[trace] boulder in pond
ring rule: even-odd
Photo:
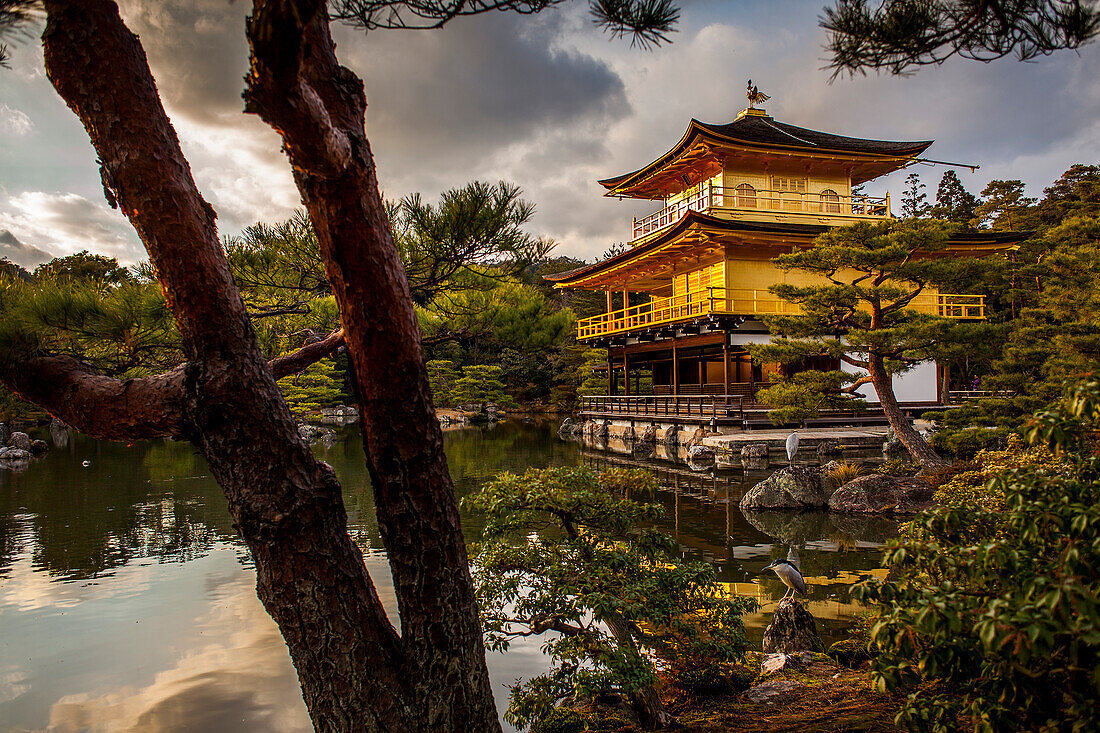
[[[49,448],[48,444],[42,440],[33,440],[31,444],[31,453],[38,455],[43,454],[47,452]]]
[[[715,461],[715,454],[713,450],[706,446],[697,444],[692,446],[688,449],[687,460],[688,467],[694,471],[701,471],[706,470],[714,465]]]
[[[657,440],[657,435],[658,429],[656,425],[651,423],[646,428],[640,438],[640,441],[645,444],[655,444]]]
[[[703,440],[708,434],[707,430],[702,427],[698,427],[694,432],[687,445],[689,449],[696,446],[701,446]]]
[[[671,425],[664,430],[662,441],[668,447],[673,447],[678,445],[678,440],[679,428],[675,425]]]
[[[910,514],[920,512],[932,507],[934,488],[924,480],[914,478],[896,477],[878,474],[871,474],[858,477],[838,488],[829,499],[829,510],[841,512],[879,514]]]
[[[786,544],[796,546],[829,538],[834,532],[832,517],[829,512],[820,509],[805,511],[757,511],[747,512],[743,515],[750,525],[772,538]]]
[[[0,449],[0,461],[18,462],[19,461],[27,461],[32,457],[29,451],[14,447],[9,446]]]
[[[829,498],[822,476],[819,471],[801,466],[790,466],[779,470],[750,489],[742,498],[739,507],[744,510],[791,509],[819,508],[828,506]]]
[[[29,452],[32,450],[32,440],[25,432],[12,432],[9,438],[8,442],[8,446]]]
[[[769,448],[766,442],[748,443],[741,447],[740,456],[743,469],[747,471],[763,471],[767,469],[769,465]]]
[[[308,442],[335,440],[336,434],[334,430],[315,425],[307,424],[299,424],[298,429],[299,435]]]

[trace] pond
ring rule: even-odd
[[[254,572],[248,551],[236,535],[221,492],[202,459],[188,443],[152,441],[126,445],[93,440],[66,430],[40,433],[54,447],[22,473],[0,469],[0,730],[223,731],[304,731],[311,730],[285,644],[254,594]],[[458,493],[466,495],[499,471],[521,472],[531,466],[634,464],[649,467],[659,475],[664,530],[677,538],[684,556],[714,563],[722,581],[762,600],[762,611],[745,620],[757,642],[776,602],[786,591],[772,574],[760,570],[774,558],[797,554],[810,587],[810,606],[827,641],[840,636],[856,609],[847,594],[858,578],[882,574],[880,544],[896,532],[896,523],[881,519],[859,520],[820,513],[744,516],[736,506],[742,492],[764,476],[724,470],[699,473],[670,461],[647,461],[590,450],[557,437],[554,423],[514,419],[489,427],[445,431],[445,446]],[[316,445],[316,454],[333,466],[343,483],[352,531],[387,607],[395,608],[357,428],[345,427],[333,445]],[[546,669],[537,642],[528,642],[505,654],[488,654],[499,709],[505,709],[509,684]],[[464,517],[469,537],[480,530],[477,516]]]

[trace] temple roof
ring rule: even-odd
[[[659,198],[665,193],[645,184],[657,174],[685,157],[695,162],[707,157],[717,157],[718,153],[738,150],[760,153],[772,152],[820,157],[842,157],[851,169],[852,183],[857,184],[895,170],[930,146],[932,141],[885,141],[849,137],[803,128],[777,121],[760,110],[751,109],[743,112],[732,122],[725,124],[708,124],[692,118],[680,142],[661,157],[644,167],[633,172],[598,181],[609,191],[608,195],[648,198]]]
[[[726,243],[752,242],[775,247],[807,247],[819,235],[832,228],[828,225],[775,222],[763,222],[725,219],[689,210],[675,223],[644,243],[604,260],[568,271],[543,276],[547,280],[560,286],[596,289],[621,287],[625,282],[648,279],[658,272],[668,269],[668,259],[689,251],[697,252],[707,247],[724,247]],[[946,244],[951,255],[980,255],[1008,249],[1031,236],[1032,232],[999,232],[977,230],[955,234]]]

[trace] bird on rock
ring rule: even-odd
[[[797,431],[790,434],[786,440],[786,450],[789,462],[793,461],[793,458],[797,452],[799,444],[799,436]]]
[[[788,560],[784,559],[780,559],[774,561],[763,569],[766,570],[771,569],[789,589],[786,595],[781,600],[793,595],[806,595],[807,587],[805,582],[801,574],[796,566]]]

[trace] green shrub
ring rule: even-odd
[[[838,641],[829,646],[826,654],[839,664],[850,667],[857,667],[865,661],[873,658],[866,639],[851,638]]]
[[[947,466],[939,467],[929,471],[921,472],[918,476],[936,489],[951,481],[957,476],[962,473],[976,469],[978,464],[972,461],[959,461]]]
[[[874,473],[897,477],[910,477],[916,475],[920,469],[920,465],[904,458],[901,458],[888,460],[874,468]]]
[[[485,529],[472,554],[474,580],[488,647],[504,651],[512,638],[554,632],[542,645],[551,660],[551,670],[513,687],[505,719],[518,727],[543,721],[567,698],[585,701],[612,694],[631,701],[641,695],[656,696],[656,656],[675,668],[708,668],[743,659],[748,644],[741,616],[757,607],[754,600],[731,594],[717,582],[713,564],[683,561],[676,542],[651,527],[663,512],[661,505],[637,502],[630,497],[651,497],[656,486],[653,474],[645,470],[619,469],[598,473],[586,468],[529,469],[524,475],[502,474],[462,501],[465,508],[485,514]],[[708,675],[704,671],[693,678],[700,685]]]
[[[965,459],[970,459],[992,441],[1005,438],[1011,433],[1007,428],[969,427],[963,429],[941,431],[933,434],[931,440],[932,447],[942,454],[946,454]]]
[[[587,716],[583,716],[577,711],[567,707],[558,707],[550,711],[531,727],[531,733],[584,733],[592,730],[587,721]]]
[[[752,670],[745,666],[736,664],[722,664],[711,662],[696,665],[690,664],[675,665],[668,670],[669,681],[677,688],[692,696],[713,696],[733,694],[744,690],[751,686],[757,675],[756,671]]]
[[[1032,439],[1048,442],[1054,451],[1011,440],[1006,450],[978,453],[977,468],[960,473],[942,486],[936,496],[943,504],[913,521],[885,554],[891,577],[858,585],[854,596],[874,609],[871,641],[881,653],[872,666],[875,685],[881,690],[904,689],[910,691],[897,723],[924,730],[953,731],[961,727],[981,731],[1021,730],[1087,731],[1100,729],[1100,604],[1100,540],[1100,453],[1097,449],[1097,428],[1100,423],[1100,383],[1091,382],[1058,407],[1040,415]]]

